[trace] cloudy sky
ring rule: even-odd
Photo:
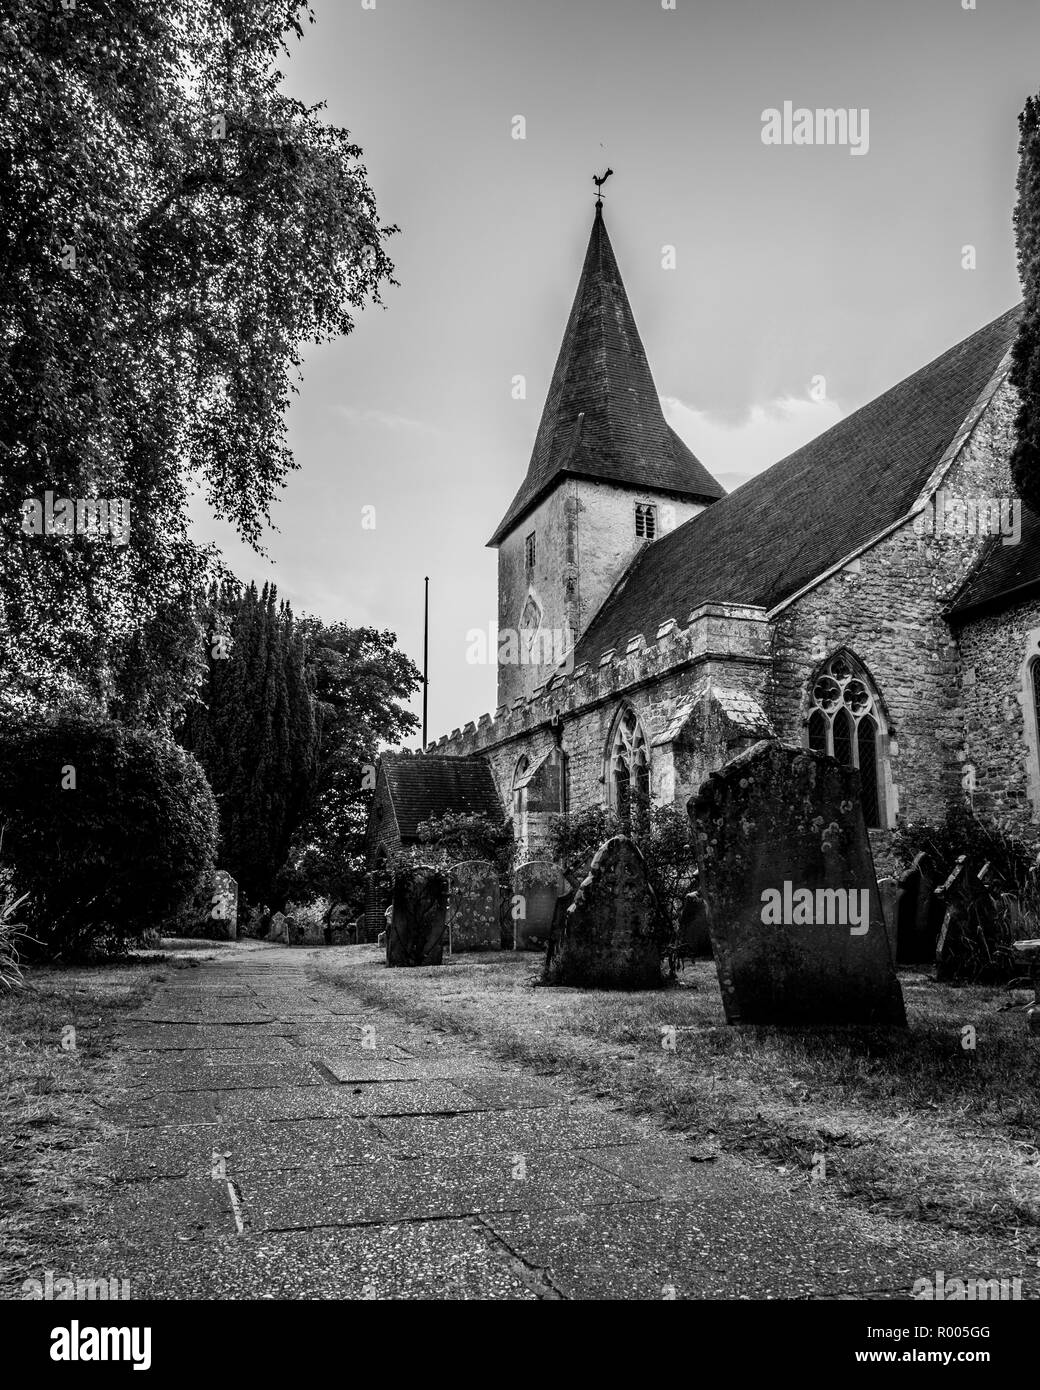
[[[415,661],[421,661],[423,575],[431,578],[430,739],[496,707],[494,667],[466,664],[467,633],[496,619],[496,555],[484,547],[523,477],[592,222],[595,173],[612,166],[604,214],[669,421],[726,488],[737,486],[1011,306],[1019,297],[1011,224],[1017,156],[1017,111],[1040,83],[1040,5],[1025,0],[889,0],[675,0],[674,11],[655,0],[380,0],[316,1],[316,20],[285,66],[287,90],[309,102],[321,101],[362,147],[384,221],[402,228],[390,245],[400,286],[360,317],[352,336],[307,353],[303,386],[290,415],[290,440],[300,465],[275,506],[268,561],[258,559],[200,511],[197,536],[219,541],[240,578],[273,579],[298,611],[392,630]],[[869,148],[763,144],[763,111],[785,105],[869,110]],[[511,379],[526,376],[527,400],[512,400]],[[662,246],[676,247],[676,268],[662,269]],[[962,269],[964,246],[975,247],[976,270]],[[363,507],[375,507],[375,529],[362,528]],[[526,121],[526,139],[511,138],[516,115]]]

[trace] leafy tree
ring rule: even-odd
[[[417,717],[401,705],[419,687],[421,675],[411,660],[396,647],[396,634],[367,627],[353,628],[343,623],[325,624],[315,617],[303,617],[298,625],[307,638],[307,668],[321,712],[321,736],[315,785],[309,807],[296,836],[282,887],[298,899],[318,894],[340,901],[360,902],[359,880],[364,871],[364,837],[379,747],[398,744],[419,726]]]
[[[221,861],[251,898],[269,899],[315,786],[321,715],[306,667],[306,641],[287,604],[279,604],[274,586],[240,588],[227,583],[211,593],[208,620],[211,635],[208,676],[201,701],[190,708],[178,732],[183,745],[199,757],[220,805]]]
[[[21,910],[30,943],[50,954],[76,958],[102,948],[117,948],[175,914],[194,889],[199,876],[212,868],[217,832],[217,807],[199,763],[162,733],[128,728],[93,714],[67,714],[51,717],[8,718],[0,726],[0,816],[4,862],[27,901]]]
[[[293,464],[283,422],[305,344],[350,332],[354,314],[393,280],[381,226],[359,148],[311,107],[281,93],[277,60],[311,17],[306,0],[175,0],[152,5],[115,0],[78,0],[74,5],[5,0],[0,21],[0,400],[0,667],[5,701],[24,708],[88,697],[100,708],[120,701],[138,717],[164,718],[188,697],[200,672],[190,658],[191,628],[161,615],[214,578],[213,557],[189,541],[186,520],[189,495],[201,486],[214,511],[258,547],[273,496]],[[21,504],[51,491],[56,499],[129,499],[126,540],[24,533]],[[140,688],[148,672],[161,679],[157,696]]]
[[[1013,351],[1010,380],[1020,393],[1021,402],[1016,419],[1016,442],[1011,461],[1011,472],[1020,497],[1032,507],[1040,511],[1040,98],[1030,97],[1019,117],[1020,135],[1017,187],[1018,199],[1014,215],[1019,272],[1024,294],[1024,310]]]

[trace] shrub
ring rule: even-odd
[[[311,939],[324,934],[327,915],[331,905],[329,898],[319,896],[307,902],[298,904],[287,902],[284,915],[293,919],[301,936]]]
[[[698,877],[689,817],[683,806],[670,804],[662,806],[635,805],[627,829],[614,810],[597,805],[579,813],[551,817],[550,826],[550,848],[552,856],[562,867],[569,881],[577,888],[586,873],[597,850],[607,839],[622,833],[628,834],[643,854],[649,882],[656,897],[660,914],[659,933],[663,954],[667,955],[673,972],[679,962],[679,930],[684,896],[696,887]]]
[[[959,858],[965,858],[956,934],[944,953],[940,977],[963,982],[995,983],[1013,978],[1022,968],[1011,948],[1014,939],[1035,935],[1040,917],[1040,882],[1032,854],[1022,843],[997,824],[976,816],[969,806],[954,807],[941,824],[911,822],[895,830],[892,846],[905,867],[923,850],[940,885],[951,874]]]
[[[177,914],[203,874],[212,868],[217,832],[217,808],[199,763],[170,740],[150,730],[131,729],[97,715],[65,714],[43,719],[6,720],[0,726],[0,818],[5,824],[3,855],[27,897],[25,916],[32,937],[46,955],[73,957],[124,949],[129,941]]]
[[[449,813],[419,824],[418,829],[421,845],[399,853],[397,858],[445,869],[456,863],[479,859],[494,862],[503,875],[513,868],[515,849],[511,821],[496,820],[483,813]]]

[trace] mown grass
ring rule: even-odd
[[[1040,1043],[1029,1035],[1020,1008],[1002,1011],[1010,996],[995,987],[954,988],[906,971],[902,977],[909,1029],[728,1027],[724,1020],[714,966],[704,961],[687,968],[676,989],[628,994],[540,988],[538,956],[456,956],[440,968],[387,971],[371,947],[322,956],[318,971],[376,1005],[477,1039],[501,1057],[566,1076],[588,1092],[692,1136],[700,1146],[770,1163],[797,1181],[807,1181],[823,1155],[826,1196],[890,1217],[937,1223],[947,1230],[1010,1241],[1024,1257],[1040,1252]],[[676,1051],[662,1049],[663,1025],[675,1027]],[[962,1028],[975,1027],[975,1049],[964,1048]]]
[[[172,966],[160,956],[141,956],[113,964],[72,969],[25,969],[23,987],[0,994],[0,1168],[4,1179],[0,1195],[0,1296],[10,1297],[14,1280],[28,1268],[45,1267],[48,1247],[67,1239],[67,1224],[79,1212],[94,1180],[91,1146],[104,1130],[97,1103],[109,1092],[109,1059],[116,1020],[145,1000]]]

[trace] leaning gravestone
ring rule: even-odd
[[[443,959],[448,893],[448,878],[436,869],[426,866],[412,866],[398,871],[394,877],[392,909],[387,937],[387,965],[391,967],[440,965]]]
[[[858,773],[823,754],[766,740],[755,745],[711,775],[689,805],[700,879],[728,1023],[805,1024],[866,1023],[905,1026],[905,1011],[884,921],[860,799]]]
[[[529,861],[518,866],[514,874],[512,912],[514,931],[514,950],[540,950],[545,948],[550,936],[557,899],[564,890],[562,871],[551,861]]]
[[[546,983],[596,988],[631,989],[657,988],[661,983],[661,952],[656,901],[648,883],[643,856],[632,840],[621,834],[605,842],[593,858],[589,874],[575,892],[547,957],[545,975]]]
[[[470,860],[453,865],[449,873],[448,925],[450,953],[501,949],[498,869],[490,861]]]

